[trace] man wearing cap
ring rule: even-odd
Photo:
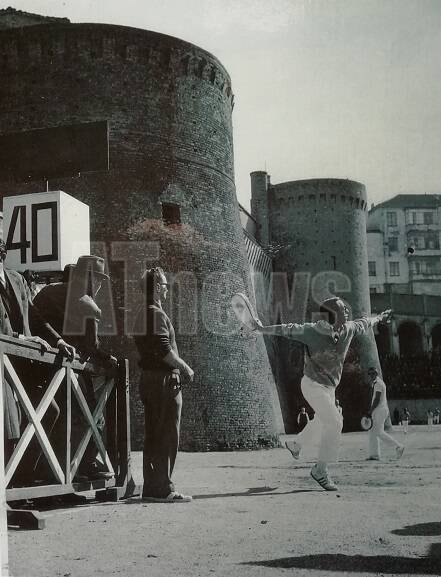
[[[192,501],[191,497],[177,492],[171,479],[179,446],[180,421],[182,405],[181,378],[193,380],[194,372],[179,355],[172,323],[162,308],[162,303],[167,298],[168,284],[163,269],[157,267],[145,271],[140,280],[145,299],[139,308],[134,328],[134,338],[140,358],[139,364],[142,370],[140,393],[145,412],[145,434],[143,454],[143,485],[142,500],[149,502],[175,503]]]
[[[315,417],[297,437],[297,441],[302,438],[311,435],[311,428],[316,428],[318,422],[321,426],[321,438],[317,462],[311,470],[311,477],[327,491],[335,491],[339,489],[328,475],[328,463],[337,461],[343,421],[335,403],[335,390],[341,379],[344,361],[353,337],[364,333],[375,324],[388,318],[391,311],[386,311],[374,317],[349,320],[349,308],[342,299],[334,297],[322,302],[320,312],[327,315],[328,319],[312,323],[299,324],[294,323],[262,327],[261,321],[255,321],[254,330],[267,334],[284,336],[305,344],[305,358],[304,375],[301,382],[301,388],[303,396],[315,412]],[[291,442],[286,444],[294,458],[299,459],[301,447],[300,442]]]
[[[99,292],[103,281],[108,281],[109,277],[104,271],[104,258],[92,255],[80,256],[76,265],[70,265],[64,282],[50,284],[43,287],[35,297],[34,302],[40,311],[44,311],[49,322],[75,345],[82,361],[90,360],[102,366],[113,366],[117,363],[112,355],[102,349],[98,336],[98,327],[101,317],[101,311],[94,300]]]
[[[372,426],[369,432],[369,453],[368,460],[381,460],[380,441],[395,447],[397,459],[402,457],[405,447],[398,442],[390,435],[385,430],[385,424],[389,416],[389,411],[386,393],[386,386],[383,380],[378,375],[378,370],[374,367],[368,368],[368,378],[373,390],[371,407],[368,416],[372,418]]]
[[[93,255],[85,255],[78,258],[76,265],[70,266],[65,275],[64,282],[46,285],[36,296],[34,300],[36,307],[41,310],[47,311],[46,315],[53,326],[74,344],[80,356],[80,362],[88,361],[96,370],[97,376],[90,376],[87,372],[81,374],[80,383],[92,412],[101,388],[105,383],[106,378],[112,378],[117,367],[117,359],[102,347],[98,337],[98,327],[101,317],[101,311],[94,299],[99,291],[103,281],[108,281],[109,277],[105,272],[105,264],[103,258]],[[92,438],[81,463],[80,474],[90,479],[108,476],[104,467],[96,461],[96,449]],[[98,427],[103,430],[105,421],[101,420]],[[107,377],[98,376],[103,371]]]
[[[75,349],[65,341],[49,322],[38,312],[31,298],[22,276],[18,272],[3,268],[7,253],[6,243],[0,237],[0,334],[20,338],[24,340],[40,344],[43,349],[49,349],[51,345],[58,348],[62,354],[73,360],[75,355]],[[5,398],[5,437],[6,459],[9,458],[20,435],[20,425],[21,419],[20,408],[14,396],[12,388],[5,378],[4,394]],[[49,428],[51,428],[58,417],[58,407],[54,401],[52,406],[52,415],[48,413],[45,417],[50,421]],[[38,337],[30,330],[30,316],[34,317],[34,326],[38,328]],[[27,392],[32,396],[35,392],[36,386]],[[14,365],[22,365],[18,358]]]

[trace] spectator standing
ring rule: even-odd
[[[181,411],[182,407],[181,377],[189,381],[193,380],[194,372],[190,367],[179,355],[173,325],[161,305],[166,300],[168,291],[167,279],[163,270],[157,267],[145,271],[141,279],[144,301],[139,308],[134,329],[134,339],[140,357],[139,364],[142,371],[140,386],[140,395],[144,406],[145,418],[145,433],[143,453],[143,482],[142,500],[148,502],[178,503],[191,501],[192,497],[176,492],[172,477],[179,445]]]
[[[82,363],[88,361],[93,370],[80,374],[79,382],[89,406],[93,410],[107,380],[113,378],[117,367],[117,359],[102,347],[98,334],[98,328],[101,317],[101,311],[95,301],[103,282],[109,281],[109,277],[105,272],[104,258],[93,255],[80,256],[75,266],[65,267],[63,282],[46,285],[39,291],[34,300],[36,306],[41,311],[45,311],[50,323],[75,345]],[[91,438],[79,468],[77,479],[84,477],[90,480],[110,477],[111,473],[96,458],[97,451],[94,440]],[[60,427],[65,427],[65,409],[55,433],[58,438],[64,437]],[[104,431],[104,418],[97,423],[100,432]]]
[[[408,428],[410,420],[411,415],[406,406],[403,410],[402,419],[403,431],[406,435],[408,432]]]
[[[6,244],[0,237],[0,335],[11,336],[40,344],[43,349],[47,350],[51,345],[58,348],[68,359],[73,359],[75,355],[75,349],[66,343],[57,332],[38,312],[32,300],[29,289],[21,275],[15,271],[4,268],[4,262],[7,256]],[[20,406],[16,399],[12,387],[5,378],[4,383],[5,449],[5,461],[7,462],[13,451],[20,435],[21,415]],[[49,430],[54,426],[59,414],[59,409],[56,403],[52,400],[50,413],[45,415],[44,422]],[[39,386],[32,386],[27,390],[32,402],[39,400]],[[33,335],[30,328],[30,315],[34,315],[35,321],[40,336]],[[21,359],[17,359],[14,366],[22,378]]]
[[[429,408],[427,411],[427,423],[429,427],[432,427],[433,425],[433,418],[434,414],[432,410]]]
[[[404,446],[397,442],[392,436],[385,432],[385,424],[389,416],[389,410],[387,402],[386,386],[383,380],[379,378],[377,369],[374,367],[368,368],[368,377],[373,388],[373,394],[370,412],[368,414],[372,419],[372,427],[369,432],[369,455],[368,460],[381,460],[381,454],[380,441],[395,447],[397,459],[401,458],[404,451]]]

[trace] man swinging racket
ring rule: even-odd
[[[315,417],[302,432],[298,439],[311,427],[316,419],[322,426],[318,458],[311,470],[311,477],[327,491],[335,491],[339,488],[330,478],[328,472],[328,463],[337,461],[340,443],[342,426],[342,418],[335,404],[335,390],[341,379],[344,361],[353,337],[362,334],[379,322],[387,320],[392,311],[387,310],[376,316],[349,321],[349,308],[342,299],[335,297],[325,300],[320,307],[320,312],[327,315],[329,319],[311,323],[293,323],[269,326],[263,326],[246,296],[238,293],[232,297],[232,306],[237,317],[249,331],[256,331],[266,334],[282,336],[304,343],[306,349],[304,371],[304,375],[301,382],[301,389],[304,397],[315,412]],[[301,445],[298,441],[287,446],[295,459],[300,457]]]

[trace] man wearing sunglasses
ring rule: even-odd
[[[145,417],[145,434],[143,456],[143,473],[144,481],[142,499],[147,502],[166,502],[170,503],[189,502],[192,498],[176,491],[171,479],[179,446],[180,421],[182,405],[181,378],[192,381],[194,372],[179,355],[173,326],[169,318],[162,308],[162,303],[167,299],[168,285],[164,271],[158,267],[145,271],[141,279],[141,285],[144,296],[144,300],[139,309],[134,329],[134,338],[140,358],[139,363],[142,372],[140,384],[140,395],[144,405]]]

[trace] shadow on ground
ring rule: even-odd
[[[297,489],[284,492],[277,492],[277,487],[271,487],[266,486],[262,487],[249,488],[248,490],[241,492],[234,492],[193,495],[193,500],[211,499],[229,497],[244,497],[249,496],[253,497],[264,496],[277,496],[311,492],[324,492],[320,489]],[[131,498],[124,501],[125,504],[138,504],[141,502],[140,498]]]
[[[365,573],[401,575],[421,574],[426,575],[440,575],[441,549],[441,544],[431,545],[429,556],[422,558],[396,557],[390,556],[367,556],[359,555],[351,556],[339,554],[323,554],[284,558],[244,563],[246,565],[260,566],[280,569],[304,569],[330,571],[341,573],[346,572],[350,575],[358,573]]]
[[[322,570],[340,572],[347,572],[351,575],[357,573],[366,573],[404,575],[420,574],[425,575],[440,575],[441,557],[441,543],[431,544],[427,556],[418,558],[389,556],[381,555],[373,556],[333,554],[322,554],[290,557],[242,563],[246,565],[262,566],[272,568],[293,569],[303,569]],[[406,526],[402,529],[393,530],[392,534],[406,536],[441,536],[441,522],[432,522]]]
[[[392,534],[404,536],[437,536],[441,535],[441,522],[432,522],[430,523],[424,523],[412,525],[407,526],[401,529],[393,530]]]

